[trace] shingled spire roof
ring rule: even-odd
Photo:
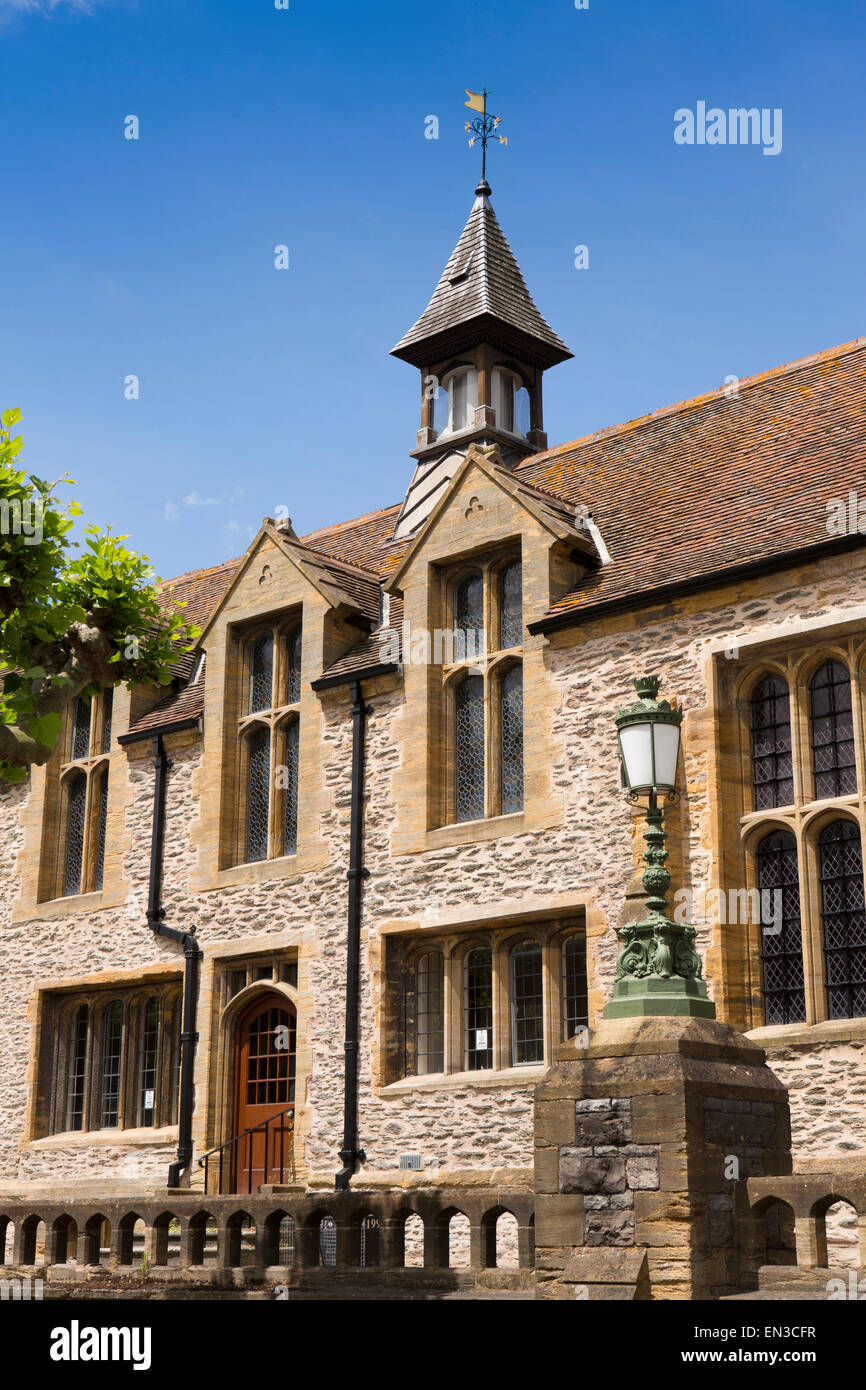
[[[524,357],[546,368],[573,356],[539,312],[527,288],[518,265],[489,201],[490,187],[484,179],[476,189],[476,199],[467,222],[425,312],[392,350],[393,355],[420,367],[456,348],[484,339],[508,350],[521,349]]]

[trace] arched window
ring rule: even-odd
[[[496,369],[493,373],[493,404],[496,414],[496,421],[497,427],[508,432],[513,433],[515,429],[515,397],[518,380],[512,373],[501,369]]]
[[[85,833],[85,820],[87,789],[87,779],[84,772],[76,772],[66,781],[66,832],[65,865],[63,891],[65,896],[77,895],[81,892]]]
[[[819,868],[827,995],[828,1017],[832,1019],[866,1016],[866,905],[864,901],[863,868],[860,829],[853,821],[839,819],[826,826],[819,835]]]
[[[103,887],[108,803],[108,768],[106,767],[98,776],[95,789],[97,812],[96,839],[92,887],[94,891],[99,891]]]
[[[769,1025],[806,1021],[797,848],[793,833],[779,830],[770,833],[761,840],[756,853],[758,889],[761,895],[761,945],[765,1023]]]
[[[478,947],[471,950],[466,954],[464,970],[464,1017],[465,1063],[467,1070],[490,1069],[493,1064],[492,954],[489,948]]]
[[[439,950],[426,953],[418,960],[416,968],[416,1070],[418,1075],[443,1072],[444,1068],[444,955]]]
[[[285,728],[285,767],[283,797],[283,855],[295,854],[297,850],[299,743],[299,721],[294,717]]]
[[[251,863],[297,853],[299,814],[299,709],[286,714],[286,706],[299,706],[301,696],[302,628],[298,613],[281,615],[267,632],[262,632],[246,646],[249,672],[249,692],[238,700],[238,777],[247,799],[239,815],[229,799],[226,814],[230,823],[236,862]],[[255,713],[255,721],[248,721],[248,714]]]
[[[73,1012],[68,1037],[67,1082],[64,1128],[68,1130],[75,1131],[83,1129],[85,1105],[85,1081],[86,1077],[89,1021],[89,1011],[87,1005],[82,1004]]]
[[[436,393],[433,399],[433,428],[437,436],[447,432],[449,427],[450,411],[450,398],[447,386],[437,381],[436,386]]]
[[[116,1000],[105,1006],[103,1015],[102,1048],[99,1096],[100,1128],[116,1128],[119,1123],[119,1105],[123,1028],[123,1006],[121,1000]]]
[[[525,437],[529,432],[531,425],[531,414],[530,395],[528,389],[523,386],[518,386],[515,397],[515,432]]]
[[[249,691],[249,713],[271,708],[273,701],[273,656],[274,646],[272,634],[268,633],[258,638],[252,645],[250,652]]]
[[[139,1080],[139,1124],[143,1127],[153,1127],[156,1107],[156,1094],[158,1067],[159,1025],[159,998],[154,994],[143,1002],[140,1009]]]
[[[830,660],[816,672],[811,684],[811,721],[815,798],[820,799],[853,793],[857,791],[850,678],[847,670],[840,662]]]
[[[460,580],[454,591],[454,660],[473,659],[484,651],[484,587],[481,572],[471,572]]]
[[[269,794],[270,766],[270,728],[260,726],[248,738],[246,862],[255,862],[268,858]]]
[[[458,822],[480,819],[485,815],[485,745],[484,682],[482,676],[467,676],[457,687],[455,694],[456,794],[456,818]]]
[[[92,713],[90,698],[79,696],[74,700],[72,722],[71,758],[74,761],[89,757],[90,745],[91,717]]]
[[[499,686],[500,706],[500,814],[509,814],[523,809],[523,704],[522,667],[517,665],[509,668],[502,677]]]
[[[512,1030],[512,1060],[515,1065],[542,1062],[544,1055],[542,948],[538,942],[530,941],[515,947],[511,953],[511,1008]]]
[[[91,697],[77,697],[69,707],[66,725],[60,740],[61,764],[52,764],[46,789],[47,804],[51,806],[51,821],[59,821],[59,832],[50,834],[40,890],[46,898],[66,897],[100,891],[103,886],[108,819],[109,767],[108,757],[111,747],[113,688],[109,687]],[[75,766],[63,768],[63,762],[72,762]]]
[[[477,403],[477,371],[471,367],[463,367],[452,372],[445,377],[442,384],[448,393],[449,403],[449,411],[448,428],[441,433],[455,432],[472,427],[475,421],[475,407]]]
[[[793,804],[794,798],[789,690],[786,682],[777,676],[768,676],[757,685],[751,699],[751,722],[754,804],[756,811]]]
[[[501,572],[499,579],[499,642],[500,650],[507,650],[522,643],[523,637],[522,608],[522,563],[518,560],[507,565]]]
[[[300,700],[301,684],[301,664],[302,632],[300,626],[286,638],[287,679],[286,704],[293,704]]]
[[[588,994],[586,948],[586,940],[584,934],[575,934],[568,937],[563,945],[562,964],[562,1004],[564,1036],[566,1040],[574,1035],[580,1027],[588,1025]]]
[[[101,752],[104,754],[109,752],[111,747],[113,707],[113,687],[108,687],[103,694],[103,716],[102,729]]]

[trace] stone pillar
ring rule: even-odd
[[[535,1091],[536,1279],[539,1298],[708,1299],[753,1286],[754,1262],[748,1251],[748,1213],[740,1197],[747,1176],[791,1172],[790,1125],[787,1091],[766,1064],[764,1051],[726,1025],[705,1017],[645,1017],[603,1020],[582,1050],[574,1039],[554,1053],[554,1064]]]

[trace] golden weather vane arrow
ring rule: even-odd
[[[489,92],[485,87],[480,94],[465,88],[469,100],[463,104],[481,114],[473,120],[465,123],[465,131],[470,134],[469,144],[470,148],[480,139],[482,147],[482,182],[486,177],[486,156],[487,144],[497,131],[501,121],[501,117],[488,114],[486,105]],[[497,135],[499,143],[507,146],[508,140],[507,136]]]

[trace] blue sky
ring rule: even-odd
[[[470,210],[479,157],[465,146],[463,89],[487,86],[510,143],[490,154],[493,203],[538,305],[576,357],[546,374],[545,423],[553,444],[866,333],[864,282],[866,8],[860,0],[763,0],[751,6],[697,5],[694,0],[593,0],[579,12],[571,0],[440,0],[434,7],[397,0],[291,0],[287,12],[264,0],[96,0],[87,8],[63,0],[0,0],[0,130],[5,214],[0,222],[0,405],[23,408],[27,466],[45,477],[70,471],[87,517],[128,533],[166,576],[239,554],[263,516],[285,505],[300,533],[400,500],[411,475],[419,391],[416,371],[387,353],[424,307]],[[758,146],[677,146],[673,112],[703,100],[710,106],[783,109],[782,153],[766,157]],[[274,269],[275,245],[289,246],[290,269]],[[574,269],[575,245],[589,246],[589,270]],[[139,117],[140,140],[123,139],[126,116]],[[140,399],[124,399],[124,379],[139,376]],[[439,117],[439,140],[425,139],[425,116]]]

